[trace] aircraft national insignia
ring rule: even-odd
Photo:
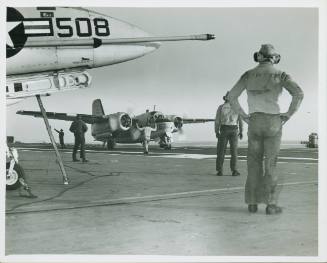
[[[9,7],[7,7],[7,29],[6,50],[6,56],[7,58],[11,57],[15,55],[22,49],[24,45],[27,40],[27,36],[25,35],[23,22],[24,18],[21,13],[16,10],[16,9]]]

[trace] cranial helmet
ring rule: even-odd
[[[259,51],[254,53],[254,61],[257,62],[262,62],[269,61],[274,64],[278,64],[279,63],[281,58],[280,53],[279,55],[271,44],[263,44],[260,49]]]

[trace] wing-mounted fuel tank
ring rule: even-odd
[[[72,70],[68,72],[63,71],[53,72],[47,72],[36,74],[31,74],[8,76],[6,83],[6,101],[9,106],[15,99],[22,98],[35,95],[47,95],[58,92],[63,91],[79,89],[89,87],[92,79],[90,75],[87,71],[83,70],[83,71]]]

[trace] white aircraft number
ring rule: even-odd
[[[88,37],[92,36],[92,25],[93,23],[93,27],[95,35],[100,37],[109,36],[110,34],[109,24],[107,20],[103,18],[96,18],[92,19],[92,21],[88,18],[83,17],[81,18],[75,18],[74,24],[75,24],[76,31],[76,35],[80,37]],[[59,31],[57,34],[60,37],[72,37],[74,34],[74,30],[71,24],[72,24],[72,19],[70,18],[56,18],[56,26]],[[82,29],[82,25],[84,25],[83,31]]]

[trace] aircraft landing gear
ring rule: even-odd
[[[6,189],[9,190],[14,190],[18,189],[21,185],[20,183],[20,179],[23,178],[24,180],[24,173],[23,169],[19,164],[15,163],[10,173],[10,163],[9,161],[6,165]]]
[[[164,149],[167,150],[171,150],[171,138],[170,138],[166,136],[162,137],[159,143],[159,147]]]
[[[107,141],[107,149],[109,150],[113,150],[115,147],[116,143],[114,138],[110,137],[109,137]]]
[[[19,195],[23,197],[32,198],[38,198],[32,192],[30,187],[29,186],[26,181],[26,176],[24,171],[22,167],[18,162],[18,153],[16,149],[11,147],[7,146],[6,155],[6,190],[14,190],[18,189],[19,191]],[[23,193],[22,195],[22,190],[26,190],[25,195]]]

